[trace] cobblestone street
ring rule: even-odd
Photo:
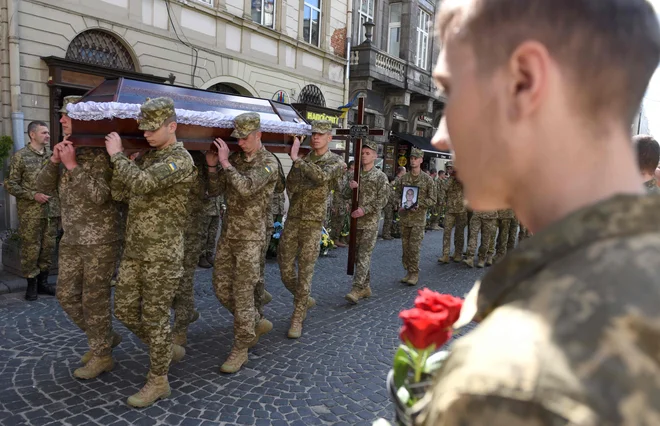
[[[441,249],[442,232],[427,232],[422,253],[420,284],[415,288],[402,285],[398,280],[405,274],[401,265],[401,240],[378,241],[372,263],[372,298],[350,307],[343,298],[350,289],[350,278],[345,273],[347,249],[337,249],[317,262],[312,290],[318,305],[310,311],[304,324],[303,335],[298,341],[286,338],[293,299],[281,282],[276,261],[268,261],[266,283],[274,298],[266,308],[266,315],[274,324],[274,329],[251,350],[248,364],[235,375],[220,374],[219,367],[230,351],[232,340],[232,317],[218,302],[211,288],[211,270],[198,269],[196,277],[196,306],[202,317],[190,327],[186,358],[170,370],[171,397],[143,410],[131,409],[124,401],[144,384],[148,366],[147,348],[115,319],[114,327],[125,339],[114,351],[116,364],[113,371],[90,381],[75,380],[72,374],[87,346],[84,336],[64,314],[54,297],[40,297],[37,302],[27,303],[20,292],[0,296],[0,424],[5,425],[262,425],[369,425],[378,417],[393,418],[393,409],[385,389],[385,379],[398,343],[399,311],[411,307],[418,288],[425,286],[438,291],[463,296],[483,271],[456,264],[442,266],[435,263]]]

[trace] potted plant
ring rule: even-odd
[[[399,337],[403,342],[399,347],[394,357],[393,369],[388,373],[387,382],[388,392],[394,404],[396,422],[400,425],[412,425],[411,407],[424,396],[431,386],[434,374],[440,367],[450,352],[444,351],[435,352],[452,338],[453,324],[458,320],[463,300],[447,294],[441,294],[425,288],[419,291],[416,299],[414,308],[402,311],[399,315],[403,322]],[[387,424],[385,420],[379,419],[380,424]]]

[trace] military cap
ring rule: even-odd
[[[411,153],[410,155],[411,157],[422,158],[424,157],[424,151],[418,148],[412,147],[411,149]]]
[[[319,133],[323,134],[328,133],[332,131],[332,124],[330,121],[326,120],[315,120],[311,122],[312,129],[312,133]]]
[[[174,101],[168,97],[159,97],[152,99],[148,98],[141,106],[141,113],[138,126],[139,130],[148,131],[156,131],[162,126],[164,122],[175,115]]]
[[[68,104],[74,104],[78,102],[82,97],[83,96],[79,96],[71,95],[73,96],[68,96],[64,97],[63,102],[62,108],[58,111],[61,113],[68,113],[67,109],[66,108]]]
[[[452,167],[453,169],[453,162],[449,161],[447,162],[446,162],[445,166],[447,167],[445,168]]]
[[[371,140],[365,140],[362,142],[362,146],[368,148],[373,149],[371,150],[377,151],[377,144],[375,141]]]
[[[255,131],[260,130],[260,115],[257,113],[244,113],[239,115],[234,118],[234,130],[230,136],[238,139],[242,139],[247,137],[251,133]]]

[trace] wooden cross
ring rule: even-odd
[[[341,136],[348,136],[348,139],[353,141],[354,153],[354,179],[358,184],[358,188],[353,190],[351,213],[358,208],[360,175],[361,169],[361,158],[362,138],[369,136],[382,136],[386,133],[384,129],[369,129],[369,126],[364,124],[364,97],[360,97],[358,101],[358,107],[357,124],[348,129],[336,129],[336,135]],[[347,272],[348,275],[354,275],[355,256],[357,239],[357,219],[351,216],[350,227],[350,233]]]

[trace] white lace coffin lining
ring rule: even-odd
[[[123,119],[138,119],[140,115],[140,105],[116,102],[82,102],[74,104],[67,104],[68,115],[75,120],[91,121],[116,118]],[[234,116],[225,115],[215,111],[197,111],[181,109],[175,109],[178,123],[205,127],[226,128],[234,128]],[[261,131],[267,133],[311,135],[311,128],[310,124],[267,120],[261,120]]]

